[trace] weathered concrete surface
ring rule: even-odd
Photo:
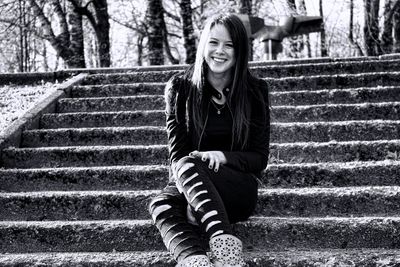
[[[274,144],[270,144],[270,163],[304,163],[327,162],[340,162],[363,161],[379,161],[387,159],[391,153],[400,151],[400,140],[392,140],[364,141],[354,141],[340,142],[332,141],[324,143],[316,142],[296,143]]]
[[[334,266],[357,267],[390,267],[397,266],[400,262],[400,254],[397,250],[371,249],[348,249],[322,250],[289,250],[278,251],[263,250],[255,251],[245,251],[245,255],[246,263],[251,267],[319,267],[324,266],[329,267]],[[18,266],[35,267],[39,266],[46,267],[68,267],[72,266],[91,267],[172,267],[176,265],[166,252],[153,251],[147,252],[136,252],[95,253],[46,253],[24,254],[0,254],[0,267],[14,267]]]
[[[57,112],[63,113],[76,112],[85,112],[108,111],[119,111],[146,110],[165,109],[165,104],[164,97],[160,95],[150,95],[148,96],[131,96],[119,97],[97,98],[81,98],[77,99],[73,98],[67,99],[60,99],[58,105]]]
[[[400,102],[390,102],[386,103],[348,104],[337,104],[306,106],[284,106],[272,107],[271,122],[299,122],[322,121],[361,120],[377,120],[381,119],[396,120],[400,119]],[[144,110],[142,111],[117,111],[95,112],[86,112],[46,114],[42,116],[41,123],[41,128],[70,128],[74,127],[78,128],[87,127],[113,127],[122,126],[127,127],[142,126],[146,125],[151,126],[165,126],[165,114],[164,110]]]
[[[390,120],[400,120],[400,102],[386,102],[384,103],[373,103],[351,104],[326,104],[305,106],[307,105],[299,106],[284,106],[272,107],[271,120],[275,122],[299,122],[322,121],[335,121],[358,120],[377,120],[381,119]]]
[[[68,113],[60,114],[56,113],[52,114],[46,114],[42,116],[40,127],[45,129],[52,128],[69,128],[104,127],[117,127],[121,126],[125,127],[146,126],[165,126],[165,110],[155,110],[153,111],[132,111],[110,112],[77,113]]]
[[[400,60],[396,59],[391,59],[387,60],[372,60],[325,62],[303,62],[303,64],[298,64],[297,62],[294,64],[260,64],[251,66],[251,72],[255,75],[262,78],[267,77],[290,77],[308,75],[318,75],[333,74],[352,73],[375,72],[396,71],[400,71]],[[139,71],[121,71],[120,73],[94,74],[83,83],[87,85],[110,83],[112,84],[119,83],[155,82],[154,81],[166,82],[172,75],[183,73],[183,68],[174,68],[154,70],[143,68]]]
[[[319,163],[283,164],[270,164],[263,176],[262,181],[264,187],[283,188],[310,187],[318,186],[319,187],[334,187],[357,186],[392,186],[400,185],[400,178],[398,174],[400,170],[400,161],[384,160],[386,161],[348,162]]]
[[[327,89],[311,91],[310,90],[296,91],[274,91],[275,87],[269,88],[270,92],[270,100],[272,106],[284,106],[291,105],[295,106],[300,105],[334,104],[351,104],[368,102],[372,103],[400,101],[400,87],[396,86],[378,86],[374,87],[366,87],[342,89]]]
[[[167,144],[167,136],[165,127],[153,126],[140,126],[138,127],[121,127],[115,128],[111,127],[97,128],[67,128],[24,131],[22,138],[22,147],[28,147],[71,146],[112,145],[140,145]]]
[[[398,86],[400,79],[400,72],[382,72],[378,73],[372,73],[350,74],[326,75],[305,76],[295,77],[273,78],[266,78],[264,79],[268,84],[271,90],[283,92],[284,91],[294,91],[315,90],[328,89],[351,88],[366,87],[389,86]]]
[[[0,166],[3,166],[2,159],[2,152],[4,148],[12,146],[16,147],[20,146],[22,132],[25,130],[39,127],[39,123],[40,119],[43,114],[51,112],[55,112],[57,103],[57,101],[61,98],[67,97],[69,94],[69,90],[75,85],[79,83],[86,76],[83,74],[72,78],[59,85],[55,91],[41,101],[34,107],[26,112],[22,117],[18,119],[9,126],[0,137]]]
[[[116,166],[94,167],[57,168],[51,169],[47,168],[35,169],[0,169],[0,191],[5,192],[25,192],[48,191],[72,191],[95,190],[148,190],[165,186],[168,180],[168,167],[163,165],[146,165],[144,166],[136,165],[134,166]]]
[[[40,167],[42,168],[51,167],[108,166],[125,165],[166,164],[168,155],[166,145],[153,145],[151,146],[109,146],[65,147],[31,148],[8,148],[3,151],[3,162],[5,167],[28,168]],[[359,141],[315,143],[313,142],[307,143],[296,143],[270,144],[270,163],[298,163],[331,162],[368,161],[378,161],[387,159],[391,153],[400,151],[400,140]]]
[[[8,148],[3,151],[3,161],[5,167],[27,168],[42,167],[53,167],[108,166],[133,165],[166,164],[168,159],[167,150],[166,145],[154,145],[150,146],[98,146],[82,147],[78,146],[74,147],[59,147],[37,148]]]
[[[114,220],[151,219],[147,209],[148,205],[153,197],[160,191],[157,190],[139,191],[100,191],[38,192],[14,193],[0,193],[0,217],[7,221],[84,220]],[[400,187],[390,186],[392,187],[346,187],[336,188],[260,189],[258,202],[255,216],[311,217],[320,216],[397,216],[400,208]]]
[[[359,118],[366,119],[370,117],[377,119],[382,118],[378,115],[384,116],[393,113],[395,113],[386,119],[399,118],[398,110],[400,101],[394,102],[396,98],[400,99],[398,89],[392,98],[383,103],[369,102],[371,99],[366,99],[361,103],[329,103],[329,101],[323,104],[316,104],[308,105],[303,101],[297,105],[293,104],[280,106],[276,105],[272,105],[272,109],[276,113],[277,121],[284,113],[283,120],[288,120],[287,117],[292,117],[291,121],[302,121],[306,119],[310,121],[321,120],[337,120],[334,114],[338,113],[348,114],[347,117],[355,119]],[[63,113],[78,112],[106,112],[144,110],[165,110],[165,105],[164,96],[158,95],[144,95],[140,96],[134,96],[98,98],[96,97],[89,98],[69,99],[59,99],[57,112]],[[280,112],[281,109],[285,109],[285,112]],[[354,90],[356,96],[359,93]],[[368,111],[367,115],[361,115]],[[290,100],[290,96],[286,96],[289,98],[286,102]],[[274,101],[274,94],[271,100]],[[338,102],[336,99],[332,102]]]
[[[71,97],[75,98],[86,97],[107,97],[124,96],[147,95],[163,95],[164,91],[165,83],[130,83],[128,84],[120,84],[88,85],[73,86],[71,93]]]
[[[400,258],[397,252],[400,246],[400,221],[398,214],[400,199],[400,174],[399,93],[400,61],[383,60],[378,58],[353,58],[344,60],[323,59],[281,62],[276,64],[252,63],[252,71],[263,75],[269,86],[274,115],[271,136],[271,154],[269,167],[262,175],[256,216],[247,222],[235,225],[235,232],[244,242],[249,266],[400,266]],[[64,91],[76,99],[59,100],[59,111],[68,112],[64,114],[51,113],[41,116],[41,126],[48,129],[24,131],[22,144],[33,148],[10,148],[5,151],[8,169],[0,169],[0,219],[0,266],[99,266],[175,266],[166,254],[157,230],[151,223],[146,208],[149,199],[165,185],[168,179],[167,152],[165,145],[165,116],[163,108],[163,80],[180,71],[182,66],[168,68],[156,67],[163,72],[156,74],[152,68],[139,68],[143,75],[135,70],[87,70],[97,74],[87,79],[88,83],[103,83],[98,85],[80,85]],[[141,79],[151,79],[152,83],[138,83]],[[20,254],[26,252],[44,252],[39,254]],[[319,75],[309,76],[316,70]]]
[[[27,148],[8,148],[3,150],[3,163],[6,168],[33,168],[38,167],[42,168],[51,167],[107,166],[132,165],[161,164],[167,164],[168,156],[167,145],[135,146],[97,146],[53,147]],[[270,163],[303,163],[326,162],[372,161],[381,161],[389,158],[390,153],[397,153],[400,149],[400,140],[379,140],[377,141],[355,141],[339,142],[333,141],[322,143],[323,142],[287,143],[278,143],[270,144]]]
[[[78,167],[47,169],[0,169],[0,191],[6,192],[33,191],[53,191],[112,190],[146,190],[164,187],[168,180],[168,167],[164,165],[137,165],[133,166]],[[323,187],[369,186],[400,186],[400,180],[400,161],[385,160],[387,161],[369,162],[292,164],[270,164],[260,180],[262,183],[261,188],[272,188]]]
[[[400,218],[387,216],[385,217],[365,217],[343,218],[332,217],[320,218],[298,218],[294,217],[286,218],[253,218],[246,222],[234,225],[235,234],[243,240],[244,247],[259,249],[286,249],[290,248],[305,249],[316,249],[375,248],[400,249],[400,238],[398,234],[400,227]],[[79,221],[75,222],[67,221],[33,222],[0,222],[0,250],[5,253],[54,252],[99,252],[163,250],[164,246],[158,232],[151,222],[146,220],[121,220],[119,221]]]
[[[167,134],[164,126],[141,126],[137,127],[123,127],[69,128],[28,130],[22,133],[22,147],[77,146],[108,145],[140,145],[167,144]],[[397,136],[400,138],[400,121],[396,120],[364,120],[362,121],[316,122],[296,123],[272,123],[271,128],[270,139],[271,143],[312,142],[327,142],[331,140],[342,141],[356,141],[389,140]]]

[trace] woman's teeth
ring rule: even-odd
[[[225,59],[216,58],[212,58],[215,59],[213,60],[219,63],[221,63],[225,61]]]

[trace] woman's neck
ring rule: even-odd
[[[210,84],[217,90],[222,93],[223,89],[224,89],[231,83],[231,79],[232,75],[231,72],[227,72],[219,74],[216,74],[209,71],[207,74],[207,79]]]

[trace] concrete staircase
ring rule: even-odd
[[[272,123],[270,164],[263,177],[264,187],[260,188],[260,198],[256,213],[248,222],[235,225],[235,232],[243,239],[248,263],[252,266],[400,266],[400,59],[360,58],[340,61],[319,60],[266,63],[252,63],[252,72],[265,78],[269,85],[272,108]],[[81,85],[73,87],[70,98],[61,99],[57,105],[57,113],[41,115],[40,128],[23,131],[20,147],[11,147],[3,150],[3,167],[0,172],[0,266],[174,266],[147,212],[147,202],[167,181],[167,153],[163,93],[165,82],[170,76],[181,71],[181,66],[116,73],[107,73],[104,69],[88,76]]]

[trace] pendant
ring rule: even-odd
[[[221,113],[221,111],[219,110],[217,110],[217,114],[220,115]]]

